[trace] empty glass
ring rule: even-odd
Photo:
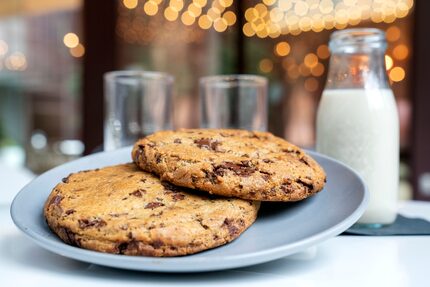
[[[267,90],[268,86],[266,78],[253,75],[222,75],[205,77],[200,79],[200,127],[205,128],[232,128],[267,131]]]
[[[118,71],[106,73],[104,77],[105,83],[105,112],[104,135],[104,151],[113,150],[124,146],[131,145],[138,139],[159,130],[172,129],[172,93],[173,77],[164,73],[140,71]]]

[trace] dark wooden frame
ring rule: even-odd
[[[414,199],[423,200],[430,200],[430,195],[429,190],[425,191],[420,183],[424,174],[430,174],[430,75],[429,71],[430,63],[430,39],[428,30],[429,22],[430,1],[424,0],[417,0],[415,4],[414,23],[413,61],[412,65],[413,69],[412,94],[413,115],[412,124],[412,144],[410,152],[411,156],[412,180],[414,191]]]
[[[89,154],[102,145],[103,141],[103,125],[104,111],[103,88],[103,73],[116,69],[116,50],[115,27],[117,16],[117,1],[95,0],[85,0],[83,6],[83,20],[84,44],[86,49],[83,66],[83,97],[82,101],[83,119],[83,133],[82,137],[85,144],[85,154]]]

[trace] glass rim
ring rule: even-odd
[[[118,79],[125,78],[137,78],[149,80],[160,80],[165,81],[169,83],[173,83],[174,79],[174,77],[168,73],[155,71],[135,70],[115,70],[117,71],[112,71],[104,73],[104,79],[107,81],[114,81]]]
[[[345,46],[351,46],[363,48],[385,48],[386,44],[385,33],[381,29],[373,28],[353,28],[349,29],[339,30],[332,33],[330,37],[330,41],[329,46],[330,50],[335,51],[343,50]]]
[[[222,83],[235,82],[242,82],[249,83],[255,85],[265,85],[268,83],[268,79],[265,77],[257,75],[249,74],[230,74],[226,75],[217,75],[205,76],[200,78],[199,81],[201,85],[210,84]]]

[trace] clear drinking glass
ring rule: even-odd
[[[268,82],[266,78],[253,75],[222,75],[205,77],[200,79],[200,127],[205,128],[232,128],[267,131],[267,96]]]
[[[104,75],[105,87],[105,112],[104,135],[104,151],[113,150],[124,146],[131,145],[138,139],[159,130],[172,129],[172,93],[173,77],[167,74],[158,72],[134,71],[116,71],[107,73]]]

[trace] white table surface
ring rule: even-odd
[[[75,287],[92,286],[200,286],[204,285],[215,286],[295,286],[311,287],[320,286],[430,286],[430,236],[393,236],[385,237],[339,236],[328,240],[304,252],[264,264],[244,268],[218,272],[191,274],[167,274],[129,271],[103,267],[69,259],[45,250],[35,244],[15,227],[9,215],[10,204],[3,201],[0,205],[0,281],[2,286],[71,286]],[[399,211],[402,215],[430,219],[430,203],[409,201],[400,203]]]

